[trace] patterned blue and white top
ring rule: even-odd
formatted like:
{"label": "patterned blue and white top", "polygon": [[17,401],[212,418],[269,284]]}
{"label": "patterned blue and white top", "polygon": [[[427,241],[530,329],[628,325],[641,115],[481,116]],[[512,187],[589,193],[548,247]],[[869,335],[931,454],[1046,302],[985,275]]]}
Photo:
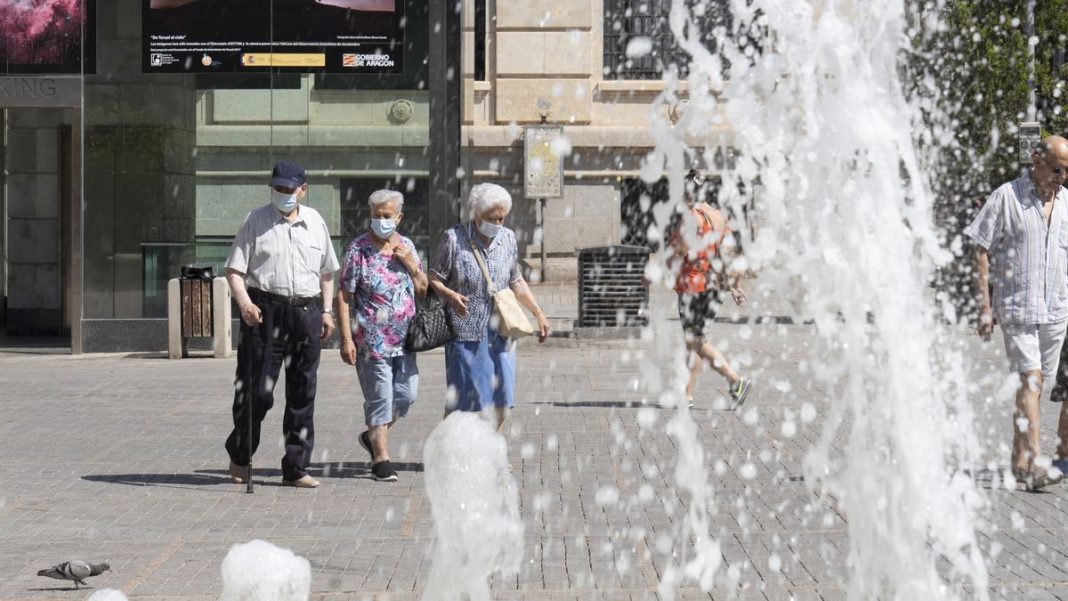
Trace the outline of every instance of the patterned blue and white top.
{"label": "patterned blue and white top", "polygon": [[964,233],[988,251],[991,261],[990,278],[993,285],[992,308],[999,321],[1010,324],[1035,324],[1052,323],[1068,318],[1068,198],[1068,192],[1063,188],[1058,189],[1048,227],[1042,214],[1042,202],[1036,195],[1030,175],[1025,175],[1001,186],[992,193]]}
{"label": "patterned blue and white top", "polygon": [[431,272],[443,281],[452,290],[467,297],[468,316],[461,317],[455,313],[450,304],[447,309],[457,335],[456,340],[471,342],[482,340],[487,332],[492,309],[492,298],[481,269],[471,249],[470,240],[474,239],[476,246],[482,254],[496,289],[501,290],[522,279],[518,261],[518,251],[515,233],[506,227],[502,228],[487,247],[483,245],[472,222],[458,224],[445,231],[439,244]]}

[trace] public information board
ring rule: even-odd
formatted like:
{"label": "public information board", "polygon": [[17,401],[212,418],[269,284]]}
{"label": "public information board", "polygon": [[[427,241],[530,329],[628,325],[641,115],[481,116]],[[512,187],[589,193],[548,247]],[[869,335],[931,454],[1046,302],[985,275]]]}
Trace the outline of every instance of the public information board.
{"label": "public information board", "polygon": [[524,127],[524,196],[529,199],[561,198],[563,194],[563,156],[559,149],[561,145],[557,140],[563,141],[563,126],[536,125]]}
{"label": "public information board", "polygon": [[0,0],[0,75],[13,74],[78,74],[95,72],[95,0],[44,0],[24,1]]}
{"label": "public information board", "polygon": [[405,15],[404,0],[142,0],[142,68],[145,73],[205,73],[264,72],[271,69],[293,72],[364,74],[403,73]]}
{"label": "public information board", "polygon": [[1032,156],[1037,149],[1041,141],[1041,131],[1040,124],[1036,122],[1021,122],[1019,125],[1018,135],[1019,143],[1018,156],[1020,165],[1032,165]]}

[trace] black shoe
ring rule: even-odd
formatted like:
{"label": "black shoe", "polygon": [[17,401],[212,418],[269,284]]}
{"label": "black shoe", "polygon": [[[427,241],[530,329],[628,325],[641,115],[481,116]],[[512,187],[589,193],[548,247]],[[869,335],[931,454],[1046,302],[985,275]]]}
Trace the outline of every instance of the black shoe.
{"label": "black shoe", "polygon": [[374,479],[381,482],[394,482],[398,480],[397,472],[393,469],[389,460],[385,460],[372,465],[371,474]]}
{"label": "black shoe", "polygon": [[369,437],[369,431],[364,430],[358,437],[359,442],[362,447],[369,453],[372,465],[374,462],[374,454]]}

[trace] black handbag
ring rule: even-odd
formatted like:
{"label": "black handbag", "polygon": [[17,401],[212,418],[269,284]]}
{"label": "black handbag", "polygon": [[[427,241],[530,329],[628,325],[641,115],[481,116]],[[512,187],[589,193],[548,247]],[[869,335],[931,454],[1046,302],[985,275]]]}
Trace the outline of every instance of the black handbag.
{"label": "black handbag", "polygon": [[429,286],[424,300],[417,300],[416,312],[410,323],[404,345],[405,351],[415,353],[431,350],[437,348],[454,339],[456,334],[445,306]]}

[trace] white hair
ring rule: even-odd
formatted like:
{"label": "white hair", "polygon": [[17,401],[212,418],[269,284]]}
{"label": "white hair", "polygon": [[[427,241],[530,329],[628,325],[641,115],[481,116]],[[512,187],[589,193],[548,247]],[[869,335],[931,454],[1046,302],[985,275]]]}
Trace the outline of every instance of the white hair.
{"label": "white hair", "polygon": [[395,201],[395,209],[400,214],[403,210],[404,198],[402,193],[395,190],[381,189],[372,193],[368,199],[368,205],[373,208],[391,201]]}
{"label": "white hair", "polygon": [[510,212],[512,207],[512,198],[506,189],[499,185],[490,183],[483,183],[473,186],[470,192],[467,205],[470,216],[480,218],[488,211],[502,206],[506,212]]}

